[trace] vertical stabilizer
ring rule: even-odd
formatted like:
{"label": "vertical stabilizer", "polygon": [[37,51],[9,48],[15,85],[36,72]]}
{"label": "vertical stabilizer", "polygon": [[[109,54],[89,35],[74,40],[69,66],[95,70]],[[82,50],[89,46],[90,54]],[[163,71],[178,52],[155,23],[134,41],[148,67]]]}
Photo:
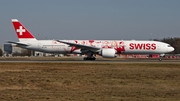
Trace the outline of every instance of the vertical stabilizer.
{"label": "vertical stabilizer", "polygon": [[16,33],[19,40],[20,41],[27,41],[36,40],[36,39],[24,26],[16,19],[12,19],[12,23],[14,27]]}

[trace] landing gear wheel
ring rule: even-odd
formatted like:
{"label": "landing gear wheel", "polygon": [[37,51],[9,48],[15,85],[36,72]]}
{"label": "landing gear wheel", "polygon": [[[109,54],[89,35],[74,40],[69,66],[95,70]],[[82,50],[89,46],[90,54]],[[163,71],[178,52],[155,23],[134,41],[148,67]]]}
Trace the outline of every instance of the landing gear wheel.
{"label": "landing gear wheel", "polygon": [[96,60],[96,58],[94,57],[91,58],[85,57],[84,56],[83,60]]}
{"label": "landing gear wheel", "polygon": [[90,59],[95,60],[97,59],[94,57]]}
{"label": "landing gear wheel", "polygon": [[159,61],[162,61],[162,58],[160,58]]}

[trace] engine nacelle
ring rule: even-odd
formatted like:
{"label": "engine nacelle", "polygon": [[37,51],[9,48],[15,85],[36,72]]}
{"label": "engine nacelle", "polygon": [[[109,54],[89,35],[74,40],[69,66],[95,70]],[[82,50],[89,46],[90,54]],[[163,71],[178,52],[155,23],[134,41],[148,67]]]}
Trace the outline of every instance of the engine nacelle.
{"label": "engine nacelle", "polygon": [[102,49],[101,53],[102,57],[107,58],[115,58],[116,56],[116,50],[114,49]]}

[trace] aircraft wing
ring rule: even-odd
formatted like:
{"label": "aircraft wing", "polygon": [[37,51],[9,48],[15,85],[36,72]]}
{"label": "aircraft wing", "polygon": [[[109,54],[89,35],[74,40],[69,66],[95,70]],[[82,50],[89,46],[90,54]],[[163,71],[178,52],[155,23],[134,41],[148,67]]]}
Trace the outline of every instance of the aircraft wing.
{"label": "aircraft wing", "polygon": [[7,41],[8,43],[12,43],[20,46],[28,46],[28,44],[16,42],[11,41]]}
{"label": "aircraft wing", "polygon": [[70,47],[73,46],[80,49],[85,50],[91,50],[96,51],[94,50],[99,50],[101,48],[91,46],[83,45],[69,42],[58,40],[56,40],[56,41],[69,45]]}

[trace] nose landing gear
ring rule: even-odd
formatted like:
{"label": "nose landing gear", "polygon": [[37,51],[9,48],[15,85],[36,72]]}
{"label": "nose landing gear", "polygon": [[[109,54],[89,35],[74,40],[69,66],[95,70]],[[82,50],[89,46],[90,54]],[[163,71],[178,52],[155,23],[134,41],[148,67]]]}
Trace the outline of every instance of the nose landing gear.
{"label": "nose landing gear", "polygon": [[166,55],[164,54],[160,54],[159,62],[160,61],[162,61],[162,58]]}
{"label": "nose landing gear", "polygon": [[160,56],[159,61],[162,61],[162,58]]}

